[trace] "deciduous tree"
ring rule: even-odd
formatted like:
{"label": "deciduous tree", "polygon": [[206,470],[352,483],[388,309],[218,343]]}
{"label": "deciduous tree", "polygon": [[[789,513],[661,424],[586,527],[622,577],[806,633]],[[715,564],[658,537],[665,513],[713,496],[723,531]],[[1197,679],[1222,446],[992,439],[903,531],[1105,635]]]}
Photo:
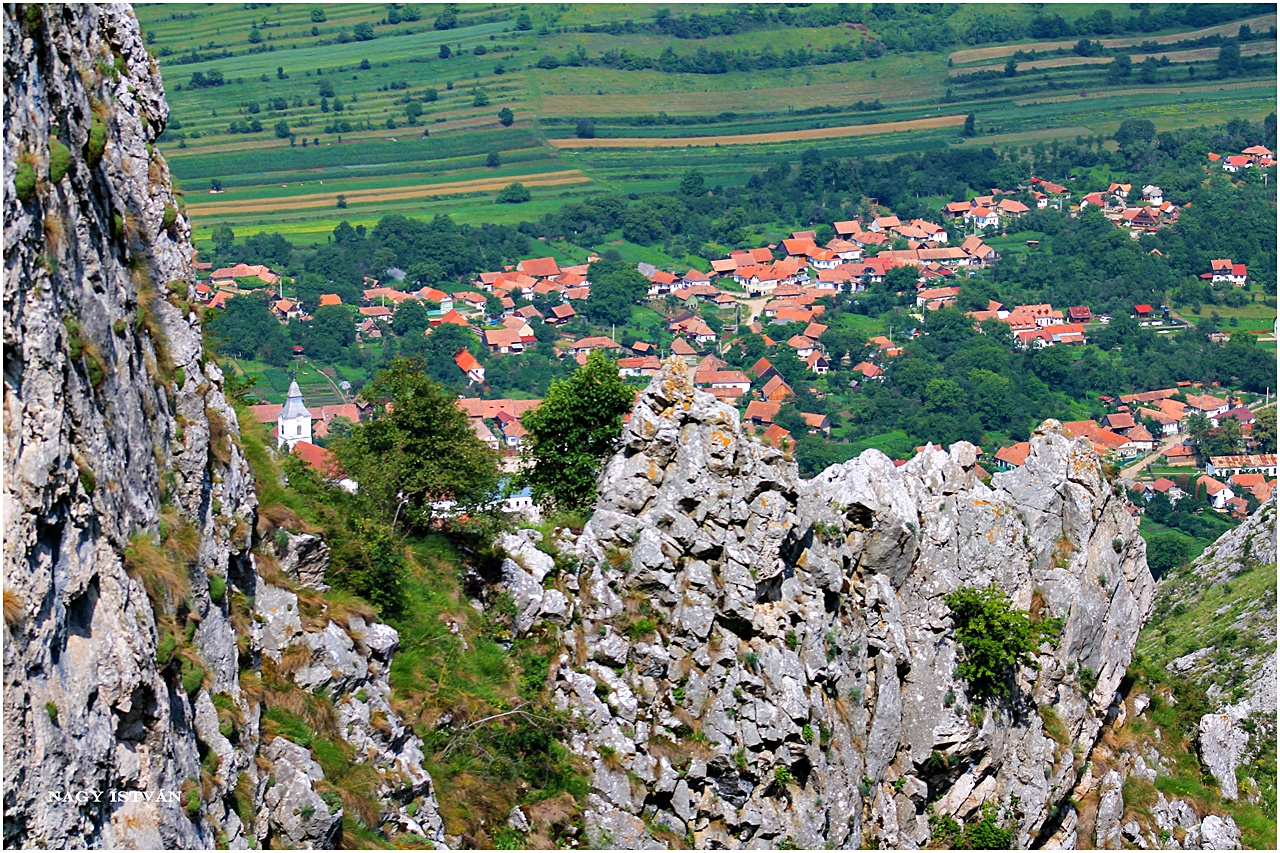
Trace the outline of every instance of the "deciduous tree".
{"label": "deciduous tree", "polygon": [[[390,411],[380,411],[373,419],[354,427],[351,437],[333,442],[332,448],[347,473],[359,483],[359,493],[386,522],[395,519],[412,528],[425,529],[443,516],[483,508],[496,492],[499,474],[497,455],[476,436],[455,397],[427,376],[420,359],[397,358],[362,391],[367,400],[390,400]],[[449,513],[433,507],[434,502],[455,502]]]}
{"label": "deciduous tree", "polygon": [[523,449],[523,479],[532,489],[535,502],[548,509],[581,510],[590,507],[596,497],[596,480],[602,461],[615,450],[622,427],[622,418],[632,407],[635,393],[620,377],[615,363],[597,349],[588,357],[587,362],[568,379],[553,383],[538,408],[523,416],[522,423],[528,432]]}

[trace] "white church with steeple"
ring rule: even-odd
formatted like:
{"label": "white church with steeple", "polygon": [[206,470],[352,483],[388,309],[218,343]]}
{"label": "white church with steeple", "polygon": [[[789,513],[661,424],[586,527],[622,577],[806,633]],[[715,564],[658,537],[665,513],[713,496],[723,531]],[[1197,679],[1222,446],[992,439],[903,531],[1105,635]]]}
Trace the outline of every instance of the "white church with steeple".
{"label": "white church with steeple", "polygon": [[298,383],[294,379],[289,386],[287,401],[277,416],[278,448],[287,444],[291,453],[297,441],[312,443],[312,415],[304,404]]}

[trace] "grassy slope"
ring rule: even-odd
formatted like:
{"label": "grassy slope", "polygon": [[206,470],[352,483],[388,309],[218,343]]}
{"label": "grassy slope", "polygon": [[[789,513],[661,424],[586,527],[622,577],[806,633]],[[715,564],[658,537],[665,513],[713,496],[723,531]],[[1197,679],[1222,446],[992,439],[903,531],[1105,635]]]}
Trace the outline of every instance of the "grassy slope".
{"label": "grassy slope", "polygon": [[[187,186],[198,240],[206,239],[213,224],[226,221],[241,234],[276,227],[296,242],[313,243],[342,219],[369,224],[386,212],[427,215],[448,211],[464,221],[518,222],[593,191],[650,192],[665,190],[671,176],[689,168],[709,169],[708,182],[727,184],[783,155],[795,156],[796,142],[745,146],[737,152],[698,149],[555,151],[544,140],[572,135],[577,117],[593,117],[600,137],[699,136],[787,131],[977,112],[980,134],[965,145],[1005,144],[1112,131],[1126,117],[1150,118],[1161,128],[1220,121],[1237,114],[1257,119],[1276,108],[1271,83],[1218,89],[1204,84],[1204,73],[1192,82],[1181,64],[1168,66],[1168,83],[1148,91],[1102,86],[1102,68],[1056,68],[1008,79],[952,84],[945,54],[888,54],[879,59],[833,65],[707,75],[583,68],[536,69],[533,63],[548,51],[561,57],[581,46],[591,56],[615,48],[653,57],[669,46],[684,56],[703,46],[710,50],[760,49],[760,32],[713,37],[702,42],[644,35],[561,32],[559,27],[648,17],[650,10],[615,5],[529,6],[533,31],[515,31],[517,7],[463,6],[457,30],[434,31],[431,23],[443,7],[425,4],[422,21],[389,25],[384,5],[325,5],[328,21],[312,24],[309,5],[244,8],[238,6],[139,5],[136,10],[155,51],[172,51],[160,61],[173,111],[188,139],[161,143],[177,178]],[[583,185],[534,188],[534,200],[522,206],[494,205],[493,191],[353,204],[341,213],[328,202],[340,192],[420,186],[490,177],[524,178],[578,168],[591,180]],[[957,143],[954,129],[937,129],[811,143],[828,156],[883,156]],[[776,51],[861,40],[858,29],[838,27],[770,30],[767,43]],[[971,18],[989,13],[1026,18],[1034,12],[1021,4],[961,8],[950,22],[962,31]],[[439,91],[417,127],[405,126],[404,95],[419,99],[428,87]],[[193,71],[221,70],[229,80],[223,87],[192,90],[188,84]],[[1058,91],[1007,96],[1005,88],[1036,82],[1043,73],[1058,81]],[[375,25],[375,41],[338,44],[333,39],[359,22]],[[346,108],[341,115],[319,111],[320,82],[330,83]],[[274,137],[273,126],[283,118],[300,138],[321,140],[305,149]],[[629,120],[662,112],[692,120],[690,124],[641,126]],[[229,122],[253,117],[265,126],[259,134],[228,134]],[[191,50],[234,52],[234,56],[178,65]],[[271,51],[247,54],[250,25],[255,23]],[[372,127],[340,134],[323,132],[336,117]],[[200,204],[266,201],[253,211],[233,212]],[[1068,18],[1092,13],[1100,4],[1073,4],[1053,9]],[[272,199],[320,199],[319,206],[295,210]],[[495,116],[504,105],[516,113],[513,127],[501,128]],[[884,110],[853,112],[853,102],[881,99]],[[720,13],[724,6],[683,5],[679,13]],[[483,168],[486,155],[497,151],[505,164],[497,173]],[[203,194],[216,176],[228,190],[218,197]],[[488,106],[472,105],[476,88],[488,93]],[[809,107],[831,107],[831,114],[795,115]],[[271,98],[285,98],[286,109],[270,112]],[[448,43],[455,56],[441,60],[438,45]],[[263,111],[249,115],[250,102],[259,102]],[[940,102],[954,84],[953,103]]]}
{"label": "grassy slope", "polygon": [[[1159,776],[1153,785],[1131,778],[1125,786],[1126,816],[1149,819],[1157,791],[1189,800],[1203,811],[1232,815],[1240,828],[1246,848],[1274,848],[1277,830],[1275,811],[1277,781],[1273,730],[1254,763],[1239,772],[1255,779],[1260,783],[1260,802],[1223,802],[1213,778],[1202,770],[1193,741],[1200,717],[1216,706],[1204,693],[1214,683],[1230,698],[1248,674],[1237,662],[1243,656],[1261,654],[1253,632],[1236,629],[1237,620],[1262,606],[1265,612],[1274,613],[1277,580],[1276,565],[1241,565],[1227,583],[1212,586],[1203,581],[1206,570],[1187,566],[1172,573],[1159,587],[1154,615],[1140,635],[1136,656],[1128,677],[1133,683],[1130,695],[1146,691],[1154,701],[1145,715],[1130,718],[1120,730],[1108,730],[1102,743],[1111,751],[1122,749],[1144,754],[1152,747],[1167,759],[1171,773]],[[1193,681],[1171,675],[1165,668],[1171,660],[1209,646],[1216,649],[1215,664],[1203,678]]]}
{"label": "grassy slope", "polygon": [[[509,628],[514,609],[508,597],[491,597],[485,615],[475,611],[462,584],[468,570],[455,542],[438,533],[400,538],[406,570],[401,580],[405,603],[401,611],[380,617],[398,630],[401,639],[390,672],[393,710],[424,740],[424,766],[432,776],[446,830],[478,848],[550,845],[551,823],[538,824],[536,815],[554,813],[560,826],[570,821],[588,790],[577,761],[561,743],[568,740],[568,721],[547,707],[544,688],[554,648],[559,648],[554,628],[540,626],[514,643]],[[377,834],[377,776],[368,763],[357,763],[353,748],[337,734],[330,698],[305,694],[288,683],[288,671],[265,666],[260,677],[248,676],[261,692],[265,729],[310,748],[327,775],[317,788],[347,809],[342,847],[386,847],[389,840]],[[280,463],[266,429],[240,407],[241,444],[255,474],[262,524],[323,533],[331,544],[341,543],[351,507],[345,498],[320,489],[314,474],[291,459],[285,462],[290,484],[282,487]],[[336,589],[322,594],[298,590],[304,616],[321,611],[374,614],[375,608],[349,593]],[[512,806],[533,805],[534,839],[501,828]],[[390,840],[399,846],[420,847],[424,840],[401,836]],[[493,560],[492,555],[474,553],[464,560],[474,566]],[[279,575],[272,583],[289,583]]]}

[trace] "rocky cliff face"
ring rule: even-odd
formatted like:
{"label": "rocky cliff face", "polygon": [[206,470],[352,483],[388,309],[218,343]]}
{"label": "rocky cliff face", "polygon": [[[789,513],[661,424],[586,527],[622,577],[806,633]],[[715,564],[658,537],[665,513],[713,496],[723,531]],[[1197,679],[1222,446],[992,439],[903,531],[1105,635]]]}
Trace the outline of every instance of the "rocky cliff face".
{"label": "rocky cliff face", "polygon": [[[642,395],[602,480],[600,504],[576,544],[584,569],[562,585],[568,597],[541,590],[537,568],[513,560],[505,569],[526,624],[540,617],[574,625],[556,674],[555,699],[586,722],[573,748],[591,758],[594,786],[587,813],[588,838],[603,847],[663,847],[679,841],[699,847],[918,847],[931,839],[930,816],[970,819],[991,802],[1018,846],[1072,841],[1060,808],[1074,787],[1126,668],[1154,594],[1143,542],[1088,444],[1065,437],[1053,421],[1040,427],[1025,468],[996,475],[989,487],[975,477],[976,448],[928,449],[900,468],[874,450],[805,482],[787,455],[742,434],[736,411],[693,387],[692,372],[672,361]],[[1035,615],[1062,619],[1060,640],[1039,650],[1040,669],[1020,671],[1012,701],[984,707],[955,674],[959,652],[943,596],[961,587],[992,584]]]}
{"label": "rocky cliff face", "polygon": [[[287,573],[273,587],[262,581],[259,554],[276,555],[276,545],[257,542],[257,499],[218,367],[203,350],[197,317],[184,300],[191,277],[189,227],[153,142],[168,115],[160,79],[127,5],[5,6],[4,311],[4,843],[9,846],[240,847],[275,839],[306,846],[331,841],[339,817],[314,790],[322,777],[308,752],[262,730],[264,699],[241,688],[283,638],[304,651],[293,656],[304,688],[332,691],[342,735],[386,773],[384,817],[411,832],[439,838],[439,827],[417,744],[387,707],[387,670],[396,632],[353,616],[338,630],[322,602],[308,625],[284,626],[268,606],[294,595]],[[414,821],[403,807],[423,796]]]}

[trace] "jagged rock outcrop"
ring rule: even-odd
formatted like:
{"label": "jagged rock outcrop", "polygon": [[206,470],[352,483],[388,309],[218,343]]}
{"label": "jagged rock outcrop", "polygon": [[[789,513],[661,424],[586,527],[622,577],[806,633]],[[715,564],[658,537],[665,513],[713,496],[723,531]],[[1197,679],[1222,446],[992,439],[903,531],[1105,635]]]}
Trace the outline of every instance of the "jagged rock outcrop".
{"label": "jagged rock outcrop", "polygon": [[[1154,592],[1141,539],[1088,443],[1070,439],[1051,421],[1038,430],[1025,468],[996,475],[989,487],[975,476],[976,448],[927,449],[901,468],[874,450],[805,482],[787,455],[743,434],[736,411],[693,387],[692,373],[676,360],[668,362],[641,396],[600,484],[600,502],[578,541],[580,591],[571,597],[579,618],[555,672],[555,699],[585,722],[572,747],[592,759],[594,789],[586,816],[588,842],[626,848],[666,847],[674,836],[700,847],[918,847],[930,840],[929,814],[969,819],[993,802],[1020,847],[1048,838],[1060,829],[1059,806],[1069,795],[1126,668]],[[961,586],[1003,589],[1019,607],[1063,620],[1059,642],[1040,648],[1040,671],[1020,671],[1013,700],[987,709],[975,702],[955,672],[959,652],[943,596]]]}
{"label": "jagged rock outcrop", "polygon": [[[293,682],[308,691],[332,697],[338,735],[354,747],[357,755],[379,767],[380,778],[379,793],[384,805],[377,824],[391,823],[397,830],[439,842],[443,840],[443,830],[430,775],[422,768],[422,742],[391,708],[390,661],[400,642],[396,630],[361,613],[344,613],[340,618],[303,618],[299,593],[262,581],[255,604],[251,643],[278,665],[289,655]],[[305,836],[317,847],[332,846],[328,835],[310,832]],[[270,817],[278,824],[277,816],[302,807],[295,798],[286,808],[272,807]],[[280,823],[284,836],[295,838],[295,822]],[[319,576],[323,578],[324,564],[316,566]],[[318,782],[309,770],[302,775]],[[312,799],[315,793],[297,794]],[[273,806],[268,792],[267,806]]]}
{"label": "jagged rock outcrop", "polygon": [[[303,624],[293,592],[264,583],[255,550],[271,556],[275,546],[257,539],[257,502],[234,411],[224,397],[222,373],[203,348],[198,317],[185,301],[192,274],[189,226],[154,143],[168,116],[159,74],[127,5],[7,5],[4,11],[4,590],[4,843],[11,847],[241,848],[264,842],[331,847],[342,817],[316,790],[319,765],[303,747],[263,733],[263,702],[241,686],[262,659],[300,642],[311,656],[302,680],[314,690],[349,687],[353,695],[335,704],[341,735],[383,774],[384,817],[402,830],[439,841],[442,837],[429,777],[421,767],[421,745],[390,710],[387,677],[398,637],[389,627],[352,615],[338,630],[323,605]],[[323,589],[324,543],[288,533],[282,558],[302,588]],[[293,595],[294,627],[271,627],[263,611]],[[248,619],[254,597],[260,623]],[[415,817],[404,807],[417,797]]]}

